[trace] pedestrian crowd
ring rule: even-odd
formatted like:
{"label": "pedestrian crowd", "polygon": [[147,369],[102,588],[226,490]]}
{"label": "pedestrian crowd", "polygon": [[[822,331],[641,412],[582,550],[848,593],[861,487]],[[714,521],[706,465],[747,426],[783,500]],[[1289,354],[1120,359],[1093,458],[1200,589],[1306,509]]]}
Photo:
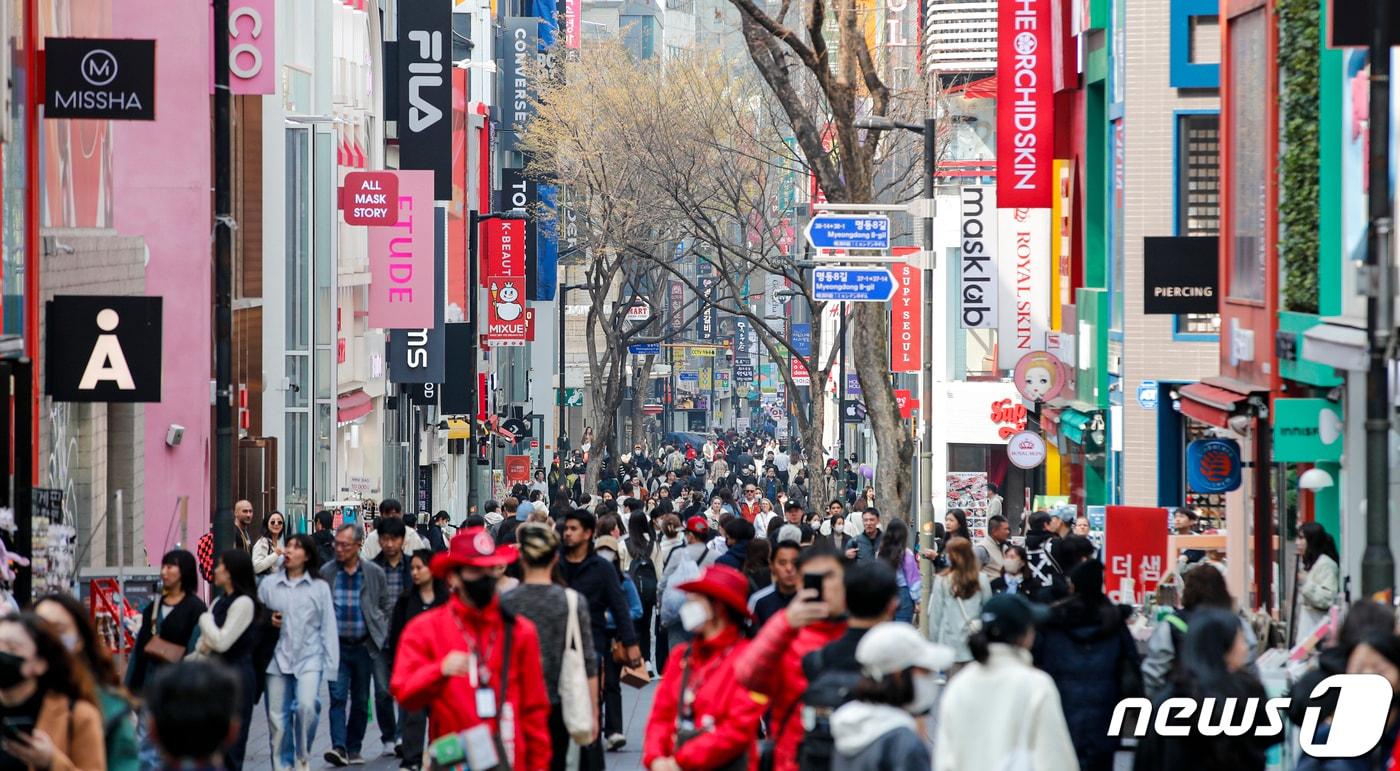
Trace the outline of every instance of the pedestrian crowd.
{"label": "pedestrian crowd", "polygon": [[[1075,518],[1060,511],[1031,513],[1023,538],[997,513],[975,539],[961,510],[917,539],[903,518],[881,514],[849,462],[815,469],[771,439],[731,436],[609,457],[588,493],[558,467],[451,524],[452,515],[407,517],[398,501],[384,500],[372,523],[342,522],[321,511],[312,534],[289,534],[282,513],[268,512],[254,535],[252,504],[236,505],[236,548],[217,555],[206,575],[218,598],[205,605],[196,555],[177,549],[162,558],[160,596],[143,609],[124,677],[79,602],[65,594],[44,597],[28,612],[0,619],[0,769],[243,768],[255,705],[266,712],[272,765],[279,771],[309,769],[323,706],[332,748],[316,761],[344,767],[392,753],[402,769],[602,769],[628,742],[622,688],[653,687],[640,750],[648,770],[1109,770],[1134,748],[1108,733],[1118,703],[1130,697],[1244,699],[1265,695],[1255,667],[1257,636],[1208,558],[1180,567],[1181,599],[1142,645],[1130,632],[1131,609],[1106,597],[1099,551]],[[1295,683],[1290,721],[1315,720],[1321,741],[1338,698],[1312,698],[1312,684],[1341,671],[1381,674],[1396,694],[1381,745],[1359,759],[1299,759],[1301,771],[1390,769],[1400,756],[1400,643],[1389,607],[1364,601],[1352,606]],[[1156,732],[1137,741],[1132,766],[1142,769],[1263,769],[1276,736],[1222,736],[1191,727],[1174,736]],[[1336,603],[1336,549],[1327,533],[1305,524],[1299,531],[1300,597],[1313,614]],[[385,746],[364,746],[371,715]],[[824,505],[812,488],[838,490]]]}

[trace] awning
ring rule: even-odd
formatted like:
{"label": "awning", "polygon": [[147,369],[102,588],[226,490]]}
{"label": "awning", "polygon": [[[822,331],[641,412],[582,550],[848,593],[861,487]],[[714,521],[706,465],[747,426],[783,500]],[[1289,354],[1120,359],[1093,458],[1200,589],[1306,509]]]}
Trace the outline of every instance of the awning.
{"label": "awning", "polygon": [[362,390],[357,390],[339,396],[337,403],[337,421],[341,424],[345,424],[365,416],[373,410],[373,399]]}
{"label": "awning", "polygon": [[448,429],[447,436],[448,440],[465,439],[469,439],[471,435],[470,422],[464,419],[448,419],[447,422]]}
{"label": "awning", "polygon": [[1202,382],[1184,385],[1178,391],[1180,398],[1179,404],[1181,413],[1206,424],[1224,428],[1228,426],[1228,420],[1236,411],[1239,404],[1248,398],[1248,394],[1238,392]]}
{"label": "awning", "polygon": [[1084,435],[1085,427],[1092,422],[1093,416],[1072,408],[1066,408],[1061,411],[1059,424],[1061,434],[1074,443],[1084,444]]}
{"label": "awning", "polygon": [[1362,322],[1339,318],[1327,320],[1308,329],[1303,334],[1301,357],[1306,360],[1352,372],[1366,372],[1369,368],[1369,337],[1366,330],[1352,324]]}
{"label": "awning", "polygon": [[1061,412],[1058,408],[1042,408],[1040,415],[1040,425],[1045,438],[1049,443],[1058,444],[1059,428],[1061,417]]}

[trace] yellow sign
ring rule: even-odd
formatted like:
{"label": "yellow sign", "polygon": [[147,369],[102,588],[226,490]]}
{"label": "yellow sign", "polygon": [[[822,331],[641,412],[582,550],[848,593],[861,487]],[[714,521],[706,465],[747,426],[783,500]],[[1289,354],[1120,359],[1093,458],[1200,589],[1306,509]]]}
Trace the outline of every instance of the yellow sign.
{"label": "yellow sign", "polygon": [[692,357],[714,357],[716,350],[714,347],[690,347],[688,355]]}
{"label": "yellow sign", "polygon": [[712,370],[708,368],[699,370],[698,387],[701,391],[709,391],[713,386]]}

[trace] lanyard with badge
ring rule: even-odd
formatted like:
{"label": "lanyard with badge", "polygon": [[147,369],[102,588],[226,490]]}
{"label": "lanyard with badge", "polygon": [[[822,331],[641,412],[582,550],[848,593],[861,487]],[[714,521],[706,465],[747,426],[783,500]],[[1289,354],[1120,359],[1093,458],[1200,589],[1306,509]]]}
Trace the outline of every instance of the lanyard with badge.
{"label": "lanyard with badge", "polygon": [[[499,678],[493,678],[489,668],[489,656],[495,645],[495,635],[490,636],[479,653],[476,649],[476,640],[455,615],[454,620],[466,643],[469,660],[467,678],[475,696],[477,718],[484,720],[499,719],[497,732],[493,732],[484,722],[463,731],[442,736],[428,749],[433,769],[468,769],[472,771],[510,771],[512,754],[503,741],[502,734],[514,731],[512,714],[506,701],[510,664],[513,620],[506,618],[502,654],[502,670]],[[514,746],[513,734],[509,745]]]}

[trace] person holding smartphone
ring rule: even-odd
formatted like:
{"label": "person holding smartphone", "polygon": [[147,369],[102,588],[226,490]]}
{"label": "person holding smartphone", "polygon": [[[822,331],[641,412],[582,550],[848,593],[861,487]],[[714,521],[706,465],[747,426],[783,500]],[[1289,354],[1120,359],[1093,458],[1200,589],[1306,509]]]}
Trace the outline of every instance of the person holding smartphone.
{"label": "person holding smartphone", "polygon": [[52,771],[104,771],[107,767],[101,715],[90,680],[76,669],[76,663],[61,640],[50,632],[44,622],[32,613],[9,615],[0,621],[0,768],[22,767]]}

